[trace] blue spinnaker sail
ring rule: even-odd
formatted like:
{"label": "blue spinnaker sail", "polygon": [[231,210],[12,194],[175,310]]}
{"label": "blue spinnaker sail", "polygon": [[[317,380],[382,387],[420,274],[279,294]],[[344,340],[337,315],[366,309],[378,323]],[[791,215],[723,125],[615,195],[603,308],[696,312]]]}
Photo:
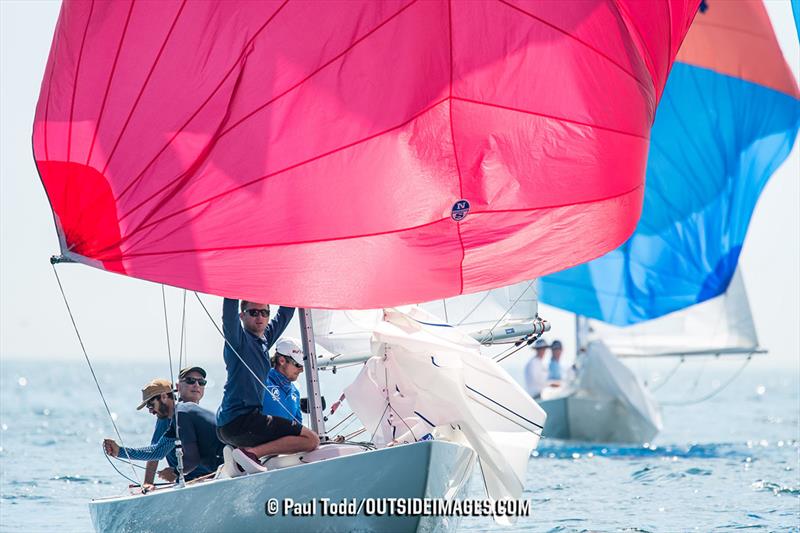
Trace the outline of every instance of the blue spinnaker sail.
{"label": "blue spinnaker sail", "polygon": [[763,5],[759,2],[704,1],[670,75],[652,130],[643,212],[635,234],[619,248],[591,262],[541,278],[540,302],[617,325],[626,325],[652,319],[704,301],[725,292],[734,273],[755,205],[768,179],[790,153],[800,124],[800,103],[796,81],[784,60]]}

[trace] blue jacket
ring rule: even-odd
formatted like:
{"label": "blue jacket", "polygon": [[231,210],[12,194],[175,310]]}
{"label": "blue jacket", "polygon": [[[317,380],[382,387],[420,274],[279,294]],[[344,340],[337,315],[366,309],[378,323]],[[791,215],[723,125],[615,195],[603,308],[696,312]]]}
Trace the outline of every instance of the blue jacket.
{"label": "blue jacket", "polygon": [[549,364],[548,375],[548,379],[553,380],[560,380],[562,379],[560,363],[554,359],[551,358]]}
{"label": "blue jacket", "polygon": [[298,388],[282,374],[274,368],[269,370],[266,384],[267,388],[264,394],[262,412],[266,415],[270,415],[280,417],[291,420],[294,419],[297,423],[302,424],[302,413],[300,407],[300,394]]}
{"label": "blue jacket", "polygon": [[[294,313],[294,308],[280,307],[275,317],[270,322],[266,329],[263,337],[258,337],[243,328],[239,318],[239,300],[225,298],[223,305],[223,330],[226,340],[223,352],[227,373],[222,402],[216,414],[217,426],[222,427],[240,416],[262,408],[264,389],[259,381],[265,382],[270,367],[268,349],[273,345],[288,325]],[[243,365],[236,353],[240,356],[247,366]],[[259,378],[254,377],[250,370]]]}

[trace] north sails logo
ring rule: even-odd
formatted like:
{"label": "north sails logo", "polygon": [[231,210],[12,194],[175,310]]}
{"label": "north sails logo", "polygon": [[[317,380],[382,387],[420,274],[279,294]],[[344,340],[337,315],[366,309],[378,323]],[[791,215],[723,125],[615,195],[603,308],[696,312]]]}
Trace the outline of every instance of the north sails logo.
{"label": "north sails logo", "polygon": [[451,210],[451,218],[455,221],[460,221],[464,219],[467,215],[470,209],[470,203],[466,200],[463,199],[456,201]]}
{"label": "north sails logo", "polygon": [[273,400],[275,401],[279,401],[280,397],[280,393],[278,387],[273,386],[271,387],[267,387],[267,391],[270,395]]}

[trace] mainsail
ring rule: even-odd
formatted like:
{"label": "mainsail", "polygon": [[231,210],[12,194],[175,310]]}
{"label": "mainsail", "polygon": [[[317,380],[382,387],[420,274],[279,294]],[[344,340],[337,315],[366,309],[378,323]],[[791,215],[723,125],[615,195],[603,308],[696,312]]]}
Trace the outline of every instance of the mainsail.
{"label": "mainsail", "polygon": [[742,0],[737,2],[706,0],[698,13],[677,58],[666,87],[652,133],[642,217],[633,236],[619,248],[594,261],[541,279],[540,301],[588,317],[621,326],[653,319],[710,299],[725,292],[732,280],[754,207],[765,184],[791,150],[800,124],[800,103],[797,83],[782,55],[764,6],[760,1]]}
{"label": "mainsail", "polygon": [[504,286],[581,263],[615,248],[632,233],[640,212],[650,131],[671,65],[700,0],[585,2],[464,2],[388,1],[324,2],[181,1],[119,2],[64,1],[42,86],[32,133],[35,159],[53,211],[63,254],[68,259],[130,276],[213,294],[312,308],[367,309],[431,300]]}
{"label": "mainsail", "polygon": [[601,340],[615,354],[620,357],[677,356],[697,355],[748,354],[760,351],[758,338],[741,273],[737,270],[727,290],[721,295],[691,307],[662,317],[623,328],[593,320],[589,321],[589,340]]}

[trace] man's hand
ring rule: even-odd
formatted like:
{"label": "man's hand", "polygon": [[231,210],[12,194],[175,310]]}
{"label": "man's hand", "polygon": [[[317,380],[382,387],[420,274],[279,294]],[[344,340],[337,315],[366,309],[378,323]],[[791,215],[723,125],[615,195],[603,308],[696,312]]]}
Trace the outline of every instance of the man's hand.
{"label": "man's hand", "polygon": [[158,477],[168,482],[175,482],[177,478],[177,472],[173,468],[169,467],[158,472]]}
{"label": "man's hand", "polygon": [[103,443],[103,447],[106,454],[114,457],[118,457],[119,453],[119,445],[112,439],[104,439]]}

